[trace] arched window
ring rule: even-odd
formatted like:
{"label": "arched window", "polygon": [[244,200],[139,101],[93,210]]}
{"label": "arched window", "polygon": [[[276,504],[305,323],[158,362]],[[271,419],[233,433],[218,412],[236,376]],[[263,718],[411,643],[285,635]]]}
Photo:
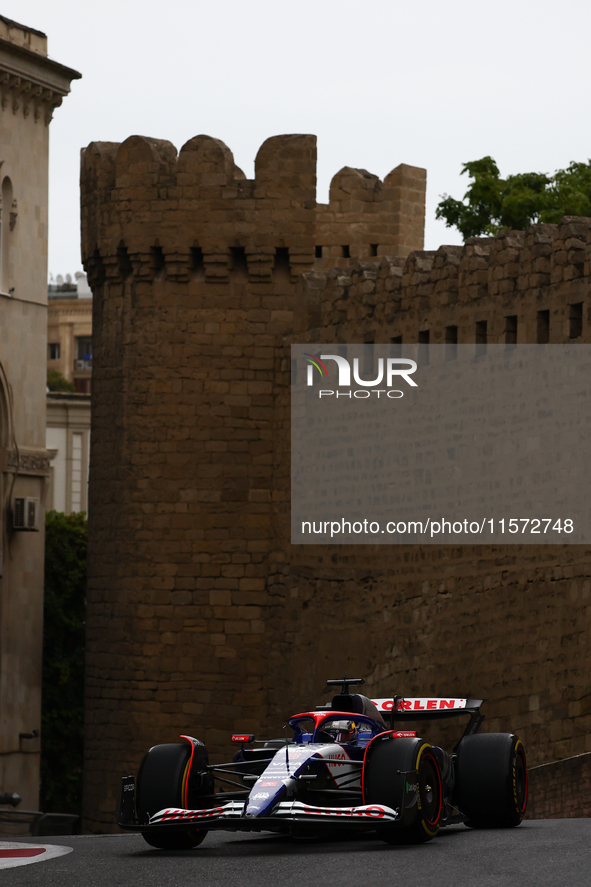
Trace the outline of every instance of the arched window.
{"label": "arched window", "polygon": [[10,178],[7,176],[3,178],[1,190],[2,212],[0,224],[0,290],[4,293],[8,293],[12,285],[10,278],[10,246],[11,220],[10,216],[13,202],[13,190]]}

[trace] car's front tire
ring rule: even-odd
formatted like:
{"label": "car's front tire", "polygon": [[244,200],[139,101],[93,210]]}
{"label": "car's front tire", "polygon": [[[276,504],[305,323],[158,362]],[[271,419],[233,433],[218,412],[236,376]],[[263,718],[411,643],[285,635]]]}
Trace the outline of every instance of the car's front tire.
{"label": "car's front tire", "polygon": [[490,733],[463,737],[457,747],[456,770],[456,782],[454,792],[455,802],[460,811],[466,816],[466,825],[473,828],[509,828],[518,826],[524,818],[527,805],[527,768],[524,747],[518,737],[512,734]]}
{"label": "car's front tire", "polygon": [[[167,807],[180,808],[184,807],[184,798],[192,747],[185,743],[169,743],[155,746],[144,756],[139,769],[136,784],[136,809],[140,823],[148,822],[150,816]],[[141,834],[146,842],[156,848],[170,850],[185,850],[198,846],[205,838],[207,830],[188,826],[176,828],[156,826],[141,828]]]}
{"label": "car's front tire", "polygon": [[441,778],[438,764],[430,744],[419,738],[379,738],[368,748],[363,780],[364,804],[383,804],[394,809],[399,808],[401,815],[405,816],[404,807],[408,788],[406,784],[409,771],[416,771],[418,780],[416,813],[413,822],[405,824],[389,824],[379,829],[379,836],[388,843],[424,843],[436,836],[439,830],[443,803]]}

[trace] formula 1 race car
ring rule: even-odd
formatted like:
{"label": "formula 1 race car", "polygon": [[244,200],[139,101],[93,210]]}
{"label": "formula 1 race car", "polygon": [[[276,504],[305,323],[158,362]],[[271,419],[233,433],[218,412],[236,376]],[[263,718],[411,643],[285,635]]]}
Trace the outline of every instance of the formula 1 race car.
{"label": "formula 1 race car", "polygon": [[[270,831],[302,836],[323,834],[329,829],[371,832],[388,843],[421,843],[432,839],[442,826],[462,822],[473,828],[518,826],[524,817],[527,800],[527,773],[524,747],[516,735],[500,733],[479,734],[481,700],[458,698],[409,698],[398,696],[371,700],[348,689],[365,681],[346,678],[326,684],[341,685],[341,692],[320,708],[289,717],[292,738],[263,741],[256,748],[254,735],[234,734],[231,740],[241,746],[230,763],[210,765],[205,745],[191,736],[181,736],[184,742],[155,745],[143,758],[136,778],[127,775],[122,781],[118,821],[120,828],[139,831],[150,846],[166,849],[189,849],[201,843],[210,829],[237,831]],[[415,731],[400,729],[405,722],[454,717],[469,715],[465,731],[451,754],[419,737]]]}

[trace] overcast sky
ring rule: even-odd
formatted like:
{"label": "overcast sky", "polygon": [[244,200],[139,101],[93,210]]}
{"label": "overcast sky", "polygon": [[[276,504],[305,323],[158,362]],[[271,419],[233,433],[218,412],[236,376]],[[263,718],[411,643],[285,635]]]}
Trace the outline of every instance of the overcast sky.
{"label": "overcast sky", "polygon": [[504,175],[529,170],[548,172],[591,156],[590,73],[591,4],[584,0],[510,0],[477,3],[466,0],[298,0],[289,4],[278,0],[191,0],[107,0],[91,4],[62,0],[2,0],[0,14],[47,33],[50,57],[83,73],[51,122],[49,272],[65,274],[80,270],[78,174],[80,148],[93,140],[120,141],[135,133],[169,140],[178,148],[199,132],[223,139],[248,177],[253,177],[256,151],[268,136],[283,133],[315,133],[318,137],[318,200],[326,201],[331,177],[344,165],[366,168],[382,178],[400,162],[427,168],[426,249],[462,241],[457,233],[434,219],[436,205],[444,191],[461,198],[468,183],[460,174],[462,163],[491,154]]}

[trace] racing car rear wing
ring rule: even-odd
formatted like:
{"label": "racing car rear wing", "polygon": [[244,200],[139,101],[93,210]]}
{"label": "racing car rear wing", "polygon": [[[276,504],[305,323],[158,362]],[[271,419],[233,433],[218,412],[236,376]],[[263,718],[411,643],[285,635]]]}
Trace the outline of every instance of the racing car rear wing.
{"label": "racing car rear wing", "polygon": [[335,710],[367,714],[379,723],[384,724],[384,717],[389,716],[391,730],[395,721],[414,720],[435,720],[466,715],[470,716],[463,735],[469,735],[477,732],[484,719],[479,709],[484,700],[471,698],[455,697],[407,697],[400,695],[384,698],[371,699],[360,694],[349,694],[350,685],[361,685],[366,682],[362,679],[352,679],[345,677],[341,680],[332,680],[325,682],[330,686],[341,685],[341,693],[333,698],[331,702],[316,708],[324,711]]}
{"label": "racing car rear wing", "polygon": [[479,709],[483,700],[449,697],[411,697],[395,696],[395,697],[376,699],[371,700],[378,710],[382,713],[388,714],[397,718],[410,718],[417,719],[423,717],[446,717],[468,713]]}
{"label": "racing car rear wing", "polygon": [[381,714],[389,715],[392,728],[395,721],[406,720],[435,720],[466,715],[470,715],[470,719],[465,731],[464,736],[477,732],[484,718],[480,711],[483,700],[478,699],[451,697],[411,697],[396,696],[388,698],[371,700]]}

